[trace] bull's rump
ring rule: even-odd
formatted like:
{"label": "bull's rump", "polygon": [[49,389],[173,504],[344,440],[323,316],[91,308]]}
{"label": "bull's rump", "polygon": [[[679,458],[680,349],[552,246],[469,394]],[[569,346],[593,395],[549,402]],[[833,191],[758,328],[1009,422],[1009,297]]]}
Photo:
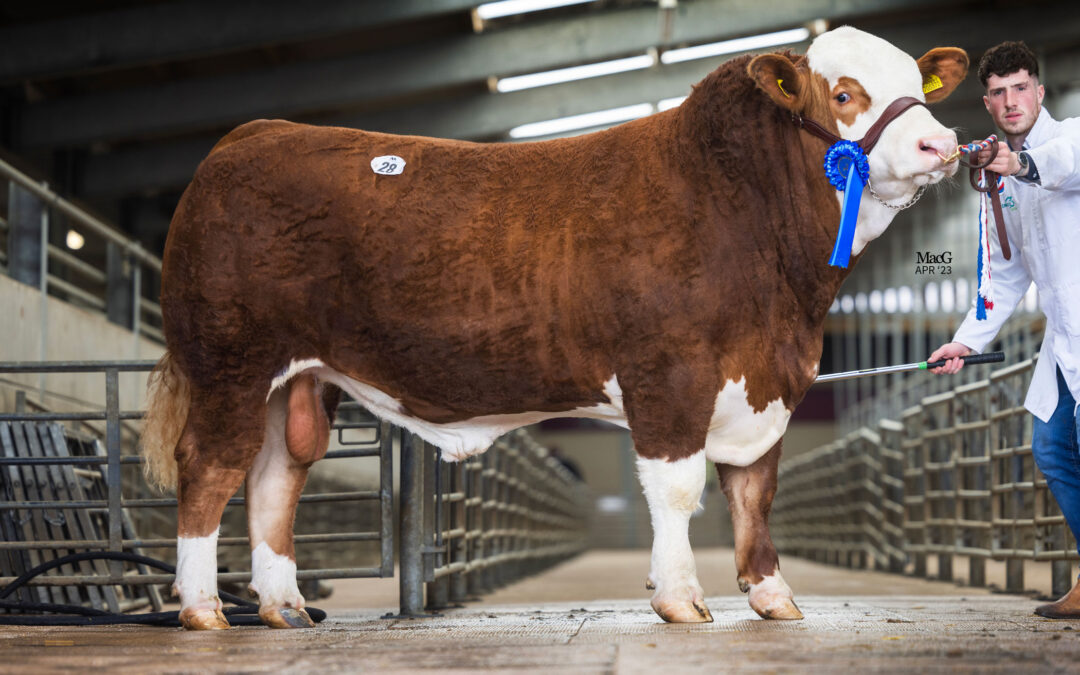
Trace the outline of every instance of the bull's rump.
{"label": "bull's rump", "polygon": [[[649,259],[656,235],[640,217],[647,209],[673,210],[664,203],[663,177],[648,173],[652,157],[635,166],[617,133],[541,144],[486,145],[275,122],[260,122],[242,127],[225,138],[199,168],[174,217],[166,250],[162,301],[169,344],[194,379],[210,384],[227,373],[268,381],[293,359],[315,358],[422,411],[430,421],[451,421],[479,415],[536,410],[571,410],[605,401],[602,385],[615,371],[614,345],[624,336],[627,305],[645,311],[642,300],[658,282]],[[401,176],[375,175],[370,160],[381,155],[398,155],[407,161]]]}

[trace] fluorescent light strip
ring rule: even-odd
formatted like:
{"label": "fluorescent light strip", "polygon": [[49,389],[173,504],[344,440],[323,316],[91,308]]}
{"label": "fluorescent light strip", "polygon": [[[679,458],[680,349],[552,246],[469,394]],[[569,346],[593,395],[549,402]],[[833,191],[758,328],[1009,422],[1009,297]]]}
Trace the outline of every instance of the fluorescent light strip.
{"label": "fluorescent light strip", "polygon": [[526,138],[549,135],[553,134],[628,121],[652,114],[653,106],[649,103],[643,103],[628,106],[521,125],[510,130],[509,134],[511,138]]}
{"label": "fluorescent light strip", "polygon": [[504,78],[498,80],[496,87],[499,92],[508,92],[612,74],[648,68],[654,64],[653,57],[648,55],[641,55],[626,58],[560,69]]}
{"label": "fluorescent light strip", "polygon": [[680,96],[678,97],[669,98],[661,100],[657,103],[657,109],[661,112],[677,107],[682,104],[682,102],[686,100],[687,96]]}
{"label": "fluorescent light strip", "polygon": [[810,35],[810,31],[806,28],[799,28],[789,30],[729,40],[725,41],[666,51],[661,56],[661,63],[669,64],[732,53],[752,50],[799,42],[807,39]]}
{"label": "fluorescent light strip", "polygon": [[485,20],[507,16],[544,10],[552,8],[587,3],[593,0],[504,0],[500,1],[482,4],[475,9],[480,18]]}

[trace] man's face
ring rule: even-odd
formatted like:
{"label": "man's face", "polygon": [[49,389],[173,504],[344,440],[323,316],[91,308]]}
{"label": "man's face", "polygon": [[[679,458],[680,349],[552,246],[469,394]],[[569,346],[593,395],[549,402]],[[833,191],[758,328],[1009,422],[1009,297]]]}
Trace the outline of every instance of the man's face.
{"label": "man's face", "polygon": [[1022,136],[1028,133],[1036,121],[1044,95],[1044,88],[1035,76],[1030,75],[1025,68],[1005,76],[992,75],[988,77],[986,94],[982,99],[997,126],[1010,136]]}

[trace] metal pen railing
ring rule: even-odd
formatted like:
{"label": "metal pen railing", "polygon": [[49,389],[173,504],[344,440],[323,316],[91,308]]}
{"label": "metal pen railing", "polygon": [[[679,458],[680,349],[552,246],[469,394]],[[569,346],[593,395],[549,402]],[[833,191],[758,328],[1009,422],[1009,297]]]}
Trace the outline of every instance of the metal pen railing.
{"label": "metal pen railing", "polygon": [[[147,497],[141,487],[141,458],[134,454],[135,438],[122,439],[121,421],[141,419],[142,412],[119,409],[119,372],[149,372],[156,364],[151,361],[113,362],[68,362],[0,364],[0,373],[103,373],[107,400],[103,410],[84,412],[0,412],[1,443],[0,470],[7,471],[7,482],[17,493],[0,500],[0,516],[16,523],[50,512],[87,513],[104,515],[105,531],[100,539],[53,536],[41,537],[41,530],[22,537],[5,537],[0,552],[28,554],[27,560],[49,560],[59,551],[91,550],[144,552],[148,548],[171,560],[177,543],[174,536],[136,536],[134,526],[125,528],[125,522],[138,523],[142,512],[162,509],[175,514],[175,497]],[[344,525],[374,520],[375,529],[296,534],[301,569],[296,573],[299,580],[351,577],[393,577],[393,445],[397,431],[388,425],[367,419],[348,419],[348,407],[333,426],[343,448],[326,453],[327,461],[371,457],[379,461],[379,487],[373,490],[351,490],[302,494],[297,522]],[[26,432],[11,425],[33,425],[92,420],[106,422],[101,453],[90,457],[66,456],[32,457],[18,451],[15,435]],[[78,472],[98,472],[107,491],[102,499],[56,499],[34,498],[20,487],[46,479],[32,474],[38,467],[65,467]],[[171,583],[172,574],[126,574],[120,561],[110,561],[108,573],[54,574],[38,577],[29,583],[46,586],[83,585],[138,585]],[[332,567],[303,564],[303,551],[308,544],[373,542],[377,549],[374,556],[377,565]],[[244,497],[236,496],[228,501],[219,547],[248,547],[247,536],[228,533],[229,509],[245,505]],[[223,583],[249,581],[250,572],[222,572],[218,578]],[[348,439],[344,433],[356,430],[367,432],[364,439]],[[363,505],[375,503],[374,514],[363,515]],[[304,517],[304,510],[315,508],[322,516]],[[11,582],[15,577],[0,577],[0,586]],[[229,556],[226,552],[223,557],[246,561],[246,556]],[[51,433],[63,435],[63,430],[56,425]]]}
{"label": "metal pen railing", "polygon": [[928,558],[936,557],[938,579],[951,580],[954,555],[968,558],[970,586],[985,586],[987,560],[1006,562],[1006,591],[1023,591],[1024,560],[1050,563],[1053,593],[1062,595],[1072,587],[1071,562],[1080,559],[1074,538],[1033,459],[1031,447],[1031,417],[1022,404],[1034,368],[1035,358],[992,372],[988,378],[927,397],[903,411],[900,421],[880,420],[874,428],[863,427],[834,442],[784,462],[780,468],[779,489],[772,511],[772,529],[778,550],[834,564],[899,571],[908,566],[913,575],[928,576]]}
{"label": "metal pen railing", "polygon": [[[485,593],[580,552],[585,546],[585,513],[590,501],[583,484],[522,429],[502,437],[487,452],[457,463],[441,463],[438,450],[400,429],[373,420],[354,403],[342,403],[333,427],[340,447],[327,453],[325,461],[377,459],[378,488],[358,490],[337,485],[301,495],[296,523],[318,525],[318,531],[296,533],[299,581],[349,577],[389,577],[394,575],[394,518],[393,451],[399,448],[401,470],[399,496],[401,614],[413,616]],[[123,422],[141,419],[142,411],[120,409],[119,373],[151,371],[153,361],[97,362],[0,363],[0,373],[99,373],[105,377],[105,408],[78,412],[0,412],[0,561],[24,569],[64,554],[89,550],[145,553],[148,548],[171,562],[175,551],[175,498],[149,495],[141,476],[141,459],[135,452],[137,433]],[[170,583],[174,577],[114,562],[80,565],[74,573],[55,572],[32,580],[29,593],[59,593],[63,587],[108,588],[118,585],[133,587]],[[220,583],[248,582],[248,560],[241,495],[229,500],[222,522],[219,561],[231,569],[217,575]],[[105,422],[101,440],[92,439],[90,455],[67,452],[66,446],[74,431],[62,429],[60,423]],[[31,436],[44,433],[54,440],[48,452],[30,452]],[[45,487],[57,483],[73,486],[92,479],[101,494]],[[366,555],[373,560],[366,566],[336,564]],[[319,552],[333,546],[349,546],[334,556]],[[109,608],[126,609],[109,595]],[[0,576],[0,587],[16,577]],[[372,529],[357,530],[357,522]]]}
{"label": "metal pen railing", "polygon": [[[421,485],[432,508],[423,513],[402,514],[402,541],[416,541],[419,555],[409,556],[402,550],[401,614],[409,616],[459,603],[536,573],[580,553],[586,546],[586,513],[591,500],[583,483],[522,429],[499,438],[487,452],[450,464],[441,461],[440,451],[416,438],[404,446],[402,461],[402,494],[409,485]],[[416,580],[424,582],[425,588],[417,587]]]}
{"label": "metal pen railing", "polygon": [[[838,427],[841,435],[861,427],[874,428],[880,419],[900,419],[906,409],[920,404],[924,398],[950,391],[958,385],[970,384],[986,377],[979,369],[968,368],[949,378],[929,377],[924,372],[890,375],[879,378],[883,382],[877,394],[861,398],[857,396],[859,380],[852,380],[834,385],[834,397],[838,412]],[[1002,351],[1012,359],[1021,360],[1032,357],[1037,351],[1042,338],[1045,320],[1042,316],[1026,315],[1018,311],[1017,316],[1001,331],[993,343],[985,347],[984,351]],[[908,359],[915,361],[926,358],[929,354],[920,348]],[[940,336],[941,341],[951,339],[952,329]],[[859,368],[883,364],[872,362],[860,363]],[[933,342],[929,350],[941,343]],[[903,339],[894,335],[895,340]]]}
{"label": "metal pen railing", "polygon": [[[12,236],[13,219],[10,212],[16,202],[33,201],[29,224],[35,231],[31,248],[37,251],[38,258],[30,275],[43,293],[57,295],[86,309],[110,315],[110,304],[122,301],[124,307],[111,312],[136,334],[163,343],[161,306],[148,296],[161,277],[162,260],[145,250],[140,243],[113,226],[88,213],[37,181],[19,171],[9,163],[0,160],[0,176],[8,180],[8,217],[0,220],[0,231],[8,245]],[[95,265],[50,242],[50,228],[63,219],[77,227],[81,234],[91,235],[103,241],[110,256],[117,257],[113,264]],[[18,265],[9,257],[6,244],[2,255],[5,271],[27,281],[14,268]],[[47,335],[46,313],[42,312],[40,335]]]}

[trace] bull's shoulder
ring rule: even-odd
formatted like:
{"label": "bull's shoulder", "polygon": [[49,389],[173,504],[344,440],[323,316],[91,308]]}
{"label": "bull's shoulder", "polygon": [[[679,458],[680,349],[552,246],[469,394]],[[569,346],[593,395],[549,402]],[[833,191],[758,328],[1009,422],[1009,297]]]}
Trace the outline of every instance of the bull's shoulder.
{"label": "bull's shoulder", "polygon": [[299,124],[279,119],[272,120],[258,119],[240,125],[221,138],[211,150],[211,154],[245,139],[257,136],[275,134],[295,129],[306,125]]}

